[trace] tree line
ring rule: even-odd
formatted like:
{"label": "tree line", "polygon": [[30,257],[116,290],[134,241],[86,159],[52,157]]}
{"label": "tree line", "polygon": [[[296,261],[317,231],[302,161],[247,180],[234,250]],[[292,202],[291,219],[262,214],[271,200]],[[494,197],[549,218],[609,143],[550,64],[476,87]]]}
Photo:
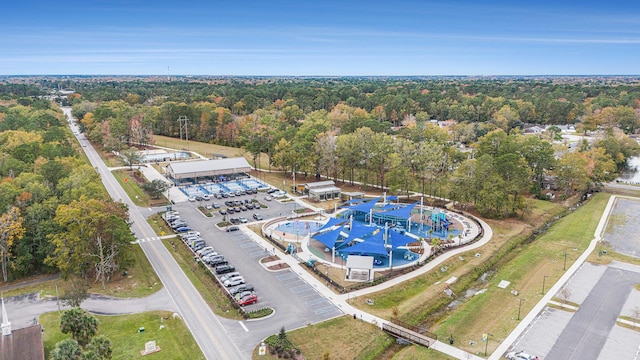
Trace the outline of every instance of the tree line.
{"label": "tree line", "polygon": [[14,280],[28,275],[60,271],[64,277],[79,276],[88,281],[93,280],[104,284],[119,270],[127,267],[131,261],[128,249],[133,237],[128,225],[128,211],[125,205],[112,201],[106,192],[97,173],[92,166],[80,157],[81,150],[70,131],[65,116],[56,105],[46,101],[36,101],[28,105],[22,105],[15,100],[3,101],[0,106],[0,261],[3,281]]}

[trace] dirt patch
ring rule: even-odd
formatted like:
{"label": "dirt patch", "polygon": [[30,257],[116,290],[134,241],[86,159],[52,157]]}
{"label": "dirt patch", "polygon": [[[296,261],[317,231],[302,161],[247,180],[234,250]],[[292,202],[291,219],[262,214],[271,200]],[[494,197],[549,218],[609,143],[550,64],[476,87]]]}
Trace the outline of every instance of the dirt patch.
{"label": "dirt patch", "polygon": [[279,260],[281,259],[278,256],[274,255],[260,259],[261,264],[262,263],[266,263]]}
{"label": "dirt patch", "polygon": [[286,263],[280,263],[268,267],[269,270],[277,270],[289,268],[289,265]]}

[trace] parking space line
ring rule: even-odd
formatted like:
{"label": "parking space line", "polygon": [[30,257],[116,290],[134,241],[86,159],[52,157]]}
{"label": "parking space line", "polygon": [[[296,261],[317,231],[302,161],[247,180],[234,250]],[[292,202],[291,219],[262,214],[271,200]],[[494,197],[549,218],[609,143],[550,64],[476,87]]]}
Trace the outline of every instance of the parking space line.
{"label": "parking space line", "polygon": [[245,332],[249,332],[248,328],[246,327],[242,321],[239,321],[240,326],[244,329]]}
{"label": "parking space line", "polygon": [[291,292],[296,294],[309,291],[310,290],[314,290],[311,286],[307,284],[302,284],[304,285],[301,285],[293,287],[289,287],[289,289]]}
{"label": "parking space line", "polygon": [[314,313],[318,315],[329,313],[336,311],[339,313],[343,313],[340,309],[334,306],[329,306],[327,307],[319,308],[314,310]]}
{"label": "parking space line", "polygon": [[322,297],[314,300],[306,301],[305,304],[311,306],[311,305],[315,305],[323,303],[331,304],[326,298]]}

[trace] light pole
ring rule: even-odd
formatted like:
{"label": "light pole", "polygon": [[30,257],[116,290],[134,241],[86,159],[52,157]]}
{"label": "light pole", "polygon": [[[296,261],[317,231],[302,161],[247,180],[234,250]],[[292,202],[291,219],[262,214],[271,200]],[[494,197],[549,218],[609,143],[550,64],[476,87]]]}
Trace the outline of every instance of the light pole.
{"label": "light pole", "polygon": [[542,294],[543,296],[545,293],[545,286],[546,278],[549,276],[545,275],[544,275],[543,279]]}
{"label": "light pole", "polygon": [[521,305],[523,300],[521,297],[519,300],[519,302],[518,315],[517,320],[520,320],[521,309]]}
{"label": "light pole", "polygon": [[484,356],[487,356],[487,352],[489,339],[490,336],[494,336],[493,335],[489,333],[485,333],[484,335],[483,333],[483,340],[485,343],[485,349]]}
{"label": "light pole", "polygon": [[566,249],[564,249],[564,261],[563,270],[566,270],[566,268],[567,254]]}

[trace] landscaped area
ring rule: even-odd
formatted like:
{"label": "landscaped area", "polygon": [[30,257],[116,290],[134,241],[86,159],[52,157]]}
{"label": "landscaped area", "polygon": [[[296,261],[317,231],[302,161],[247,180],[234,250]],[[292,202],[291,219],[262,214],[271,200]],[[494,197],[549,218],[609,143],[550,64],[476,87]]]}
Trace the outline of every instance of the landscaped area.
{"label": "landscaped area", "polygon": [[[104,335],[111,340],[113,353],[112,359],[165,359],[169,360],[180,359],[190,360],[195,359],[205,359],[197,344],[182,319],[178,316],[174,317],[171,312],[161,311],[150,312],[120,316],[105,316],[95,315],[99,322],[97,335]],[[41,315],[38,321],[42,324],[46,358],[58,342],[71,336],[60,332],[60,315],[56,312]],[[149,341],[156,341],[157,346],[162,350],[146,357],[141,356],[141,351],[145,349],[145,343]],[[139,331],[142,327],[145,331]]]}

